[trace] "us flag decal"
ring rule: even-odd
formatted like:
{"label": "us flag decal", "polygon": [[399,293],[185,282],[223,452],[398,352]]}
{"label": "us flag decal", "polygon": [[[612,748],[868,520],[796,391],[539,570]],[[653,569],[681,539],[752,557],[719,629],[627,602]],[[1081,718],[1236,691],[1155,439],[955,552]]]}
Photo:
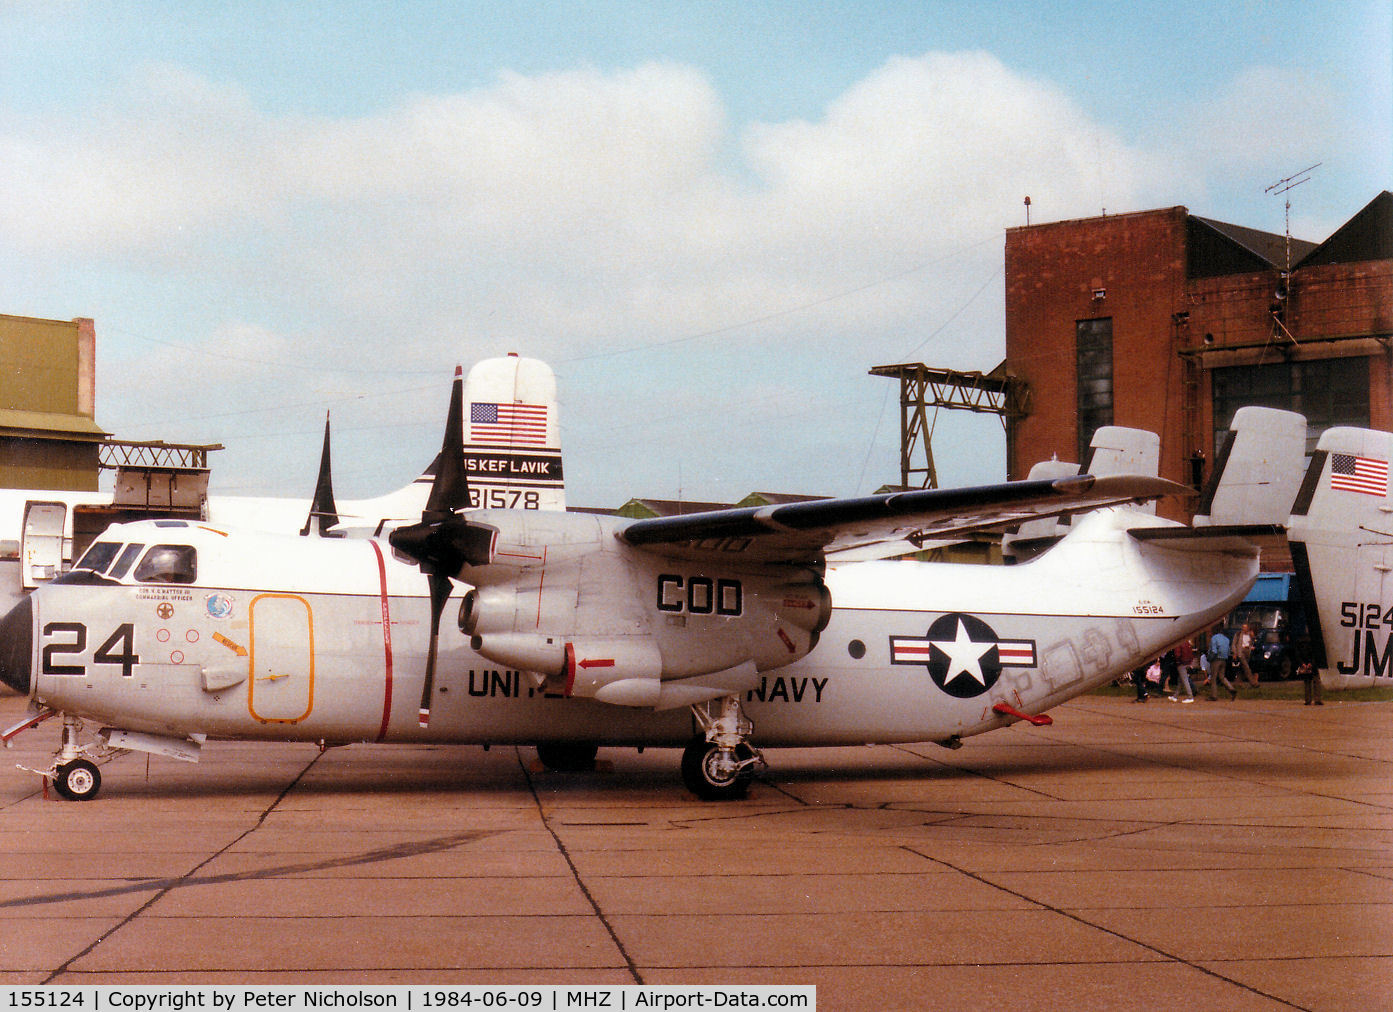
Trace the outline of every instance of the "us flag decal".
{"label": "us flag decal", "polygon": [[1347,491],[1383,497],[1388,494],[1389,465],[1387,461],[1343,453],[1331,453],[1330,488],[1336,491]]}
{"label": "us flag decal", "polygon": [[502,443],[512,445],[546,446],[547,437],[548,409],[546,405],[533,405],[521,403],[489,403],[475,402],[470,405],[470,441],[477,443]]}

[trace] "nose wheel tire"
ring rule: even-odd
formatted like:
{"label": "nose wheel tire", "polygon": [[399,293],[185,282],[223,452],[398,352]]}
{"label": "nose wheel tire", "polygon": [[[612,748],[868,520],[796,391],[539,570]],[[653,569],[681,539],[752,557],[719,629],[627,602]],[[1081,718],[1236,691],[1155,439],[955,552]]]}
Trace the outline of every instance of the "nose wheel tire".
{"label": "nose wheel tire", "polygon": [[684,785],[700,799],[710,801],[740,800],[746,796],[754,767],[746,762],[755,756],[754,750],[747,744],[741,743],[734,748],[735,769],[731,769],[722,760],[719,747],[698,737],[684,749],[681,768]]}
{"label": "nose wheel tire", "polygon": [[93,799],[98,793],[101,783],[101,775],[96,765],[86,759],[77,759],[62,765],[57,770],[53,780],[54,786],[59,795],[69,800],[84,801]]}

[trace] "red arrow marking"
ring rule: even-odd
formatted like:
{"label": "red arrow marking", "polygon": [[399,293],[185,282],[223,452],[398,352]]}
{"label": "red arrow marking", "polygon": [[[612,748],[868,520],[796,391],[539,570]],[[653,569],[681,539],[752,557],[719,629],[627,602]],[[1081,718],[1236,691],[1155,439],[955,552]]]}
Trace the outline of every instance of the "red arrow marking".
{"label": "red arrow marking", "polygon": [[582,668],[601,667],[614,667],[616,662],[612,659],[587,659],[579,662],[578,666]]}

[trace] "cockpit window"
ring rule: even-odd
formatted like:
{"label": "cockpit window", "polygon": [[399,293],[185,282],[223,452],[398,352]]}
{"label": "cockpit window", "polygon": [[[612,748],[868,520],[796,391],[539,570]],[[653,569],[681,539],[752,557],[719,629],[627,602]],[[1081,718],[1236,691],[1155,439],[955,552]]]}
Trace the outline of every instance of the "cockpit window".
{"label": "cockpit window", "polygon": [[158,545],[149,549],[136,568],[134,575],[136,580],[142,582],[187,584],[195,582],[197,575],[197,550],[191,546],[173,545]]}
{"label": "cockpit window", "polygon": [[103,542],[97,542],[90,546],[73,569],[89,570],[95,573],[104,573],[121,548],[121,543]]}
{"label": "cockpit window", "polygon": [[143,544],[137,543],[126,546],[111,570],[109,575],[113,579],[119,580],[125,577],[134,563],[146,546]]}

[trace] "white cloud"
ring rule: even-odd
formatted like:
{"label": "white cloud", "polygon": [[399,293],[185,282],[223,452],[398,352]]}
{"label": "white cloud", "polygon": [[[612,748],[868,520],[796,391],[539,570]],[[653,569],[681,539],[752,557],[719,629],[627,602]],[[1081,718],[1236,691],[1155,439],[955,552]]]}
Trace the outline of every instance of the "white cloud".
{"label": "white cloud", "polygon": [[1088,212],[1100,161],[1116,167],[1111,184],[1123,202],[1133,198],[1153,167],[1143,153],[1129,150],[1095,123],[1056,87],[1015,74],[986,52],[893,59],[833,103],[823,122],[764,125],[751,130],[751,160],[789,208],[817,209],[857,235],[923,249],[927,237],[965,238],[1019,220],[1023,197],[1029,192],[1059,217]]}
{"label": "white cloud", "polygon": [[[840,97],[819,121],[755,124],[733,137],[713,85],[696,69],[657,62],[618,72],[580,70],[531,76],[504,73],[489,87],[450,95],[420,95],[370,116],[334,119],[269,114],[236,85],[209,82],[175,66],[151,67],[96,115],[41,123],[0,122],[0,176],[16,184],[0,213],[0,255],[41,260],[71,277],[112,263],[156,293],[174,285],[197,314],[162,321],[180,341],[201,346],[205,368],[184,368],[182,402],[264,404],[352,394],[386,382],[372,371],[433,367],[478,354],[515,350],[565,361],[606,349],[671,345],[662,369],[653,354],[568,370],[579,382],[603,371],[604,390],[562,391],[571,403],[603,396],[637,417],[663,417],[687,374],[673,363],[714,344],[734,349],[740,365],[719,388],[695,397],[707,419],[752,411],[771,455],[799,444],[818,421],[766,396],[774,371],[800,382],[811,402],[911,347],[961,311],[1000,267],[1000,229],[1023,221],[1022,198],[1028,193],[1045,219],[1094,213],[1105,173],[1108,204],[1124,210],[1156,184],[1159,162],[1117,140],[1054,86],[1019,75],[986,53],[892,59]],[[999,349],[999,306],[980,298],[950,330],[957,366],[990,368]],[[101,419],[111,429],[171,415],[141,403],[132,379],[114,410],[104,382]],[[690,476],[733,448],[696,430]],[[865,445],[876,420],[845,411],[843,442]],[[820,491],[851,491],[844,460],[830,477],[808,479]],[[257,432],[255,417],[228,416],[224,443]],[[277,361],[290,363],[278,395],[265,389]],[[219,472],[227,483],[243,484],[254,462]],[[625,485],[618,460],[598,481],[604,488]],[[806,354],[818,357],[811,374],[782,365]],[[327,368],[319,382],[300,383],[316,362]],[[719,340],[673,344],[681,339],[719,330]],[[317,437],[309,435],[301,452],[312,465]]]}

